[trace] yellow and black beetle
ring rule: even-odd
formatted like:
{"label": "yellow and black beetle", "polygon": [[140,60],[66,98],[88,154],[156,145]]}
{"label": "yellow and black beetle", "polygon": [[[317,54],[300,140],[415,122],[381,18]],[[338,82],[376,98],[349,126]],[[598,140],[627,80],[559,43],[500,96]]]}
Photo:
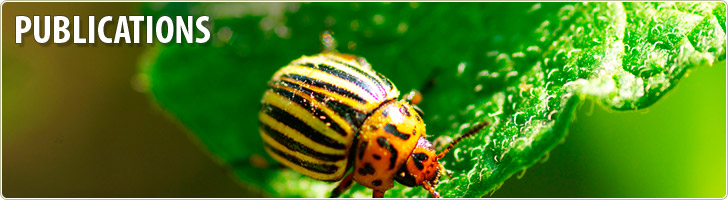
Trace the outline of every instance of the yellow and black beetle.
{"label": "yellow and black beetle", "polygon": [[481,130],[488,123],[480,123],[454,141],[438,155],[426,137],[426,131],[421,112],[416,106],[422,98],[415,90],[402,100],[397,100],[400,93],[391,81],[373,70],[365,59],[351,55],[325,51],[319,55],[301,57],[275,73],[262,100],[262,108],[259,114],[260,126],[260,133],[267,151],[273,158],[286,166],[317,180],[334,182],[341,180],[340,184],[331,192],[331,197],[337,197],[352,185],[353,181],[374,190],[373,197],[382,197],[387,190],[393,187],[394,180],[408,187],[421,186],[430,192],[433,197],[441,197],[434,189],[444,168],[438,161],[460,140]]}

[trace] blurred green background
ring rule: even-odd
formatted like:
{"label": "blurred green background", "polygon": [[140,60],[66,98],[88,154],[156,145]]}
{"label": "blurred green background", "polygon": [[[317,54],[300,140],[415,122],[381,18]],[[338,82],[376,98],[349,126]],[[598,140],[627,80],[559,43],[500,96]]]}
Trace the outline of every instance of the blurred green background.
{"label": "blurred green background", "polygon": [[[136,3],[4,3],[3,8],[3,33],[2,70],[4,121],[2,140],[2,196],[10,197],[258,197],[262,192],[252,190],[237,182],[229,170],[210,157],[185,128],[159,109],[147,94],[133,89],[140,60],[151,47],[147,45],[65,44],[39,45],[26,39],[24,44],[15,44],[15,15],[113,15],[140,15],[141,5]],[[522,179],[511,178],[491,197],[723,197],[726,193],[726,63],[719,63],[712,67],[697,68],[665,97],[647,109],[635,112],[610,112],[589,101],[580,106],[565,142],[553,150],[548,161],[529,168]],[[251,98],[259,98],[261,94],[249,94]]]}

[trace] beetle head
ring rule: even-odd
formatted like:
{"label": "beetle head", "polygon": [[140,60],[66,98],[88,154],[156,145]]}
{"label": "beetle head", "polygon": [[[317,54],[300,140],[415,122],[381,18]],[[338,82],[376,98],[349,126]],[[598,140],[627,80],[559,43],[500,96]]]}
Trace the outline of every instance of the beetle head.
{"label": "beetle head", "polygon": [[454,146],[465,138],[473,135],[481,130],[490,123],[484,122],[476,125],[467,132],[449,144],[447,148],[442,151],[438,154],[435,151],[430,141],[423,137],[419,138],[417,145],[410,156],[407,160],[404,166],[401,167],[399,171],[395,176],[396,181],[406,186],[412,187],[421,186],[430,192],[433,197],[440,197],[438,193],[434,189],[438,184],[440,176],[445,170],[442,164],[437,160],[444,157]]}

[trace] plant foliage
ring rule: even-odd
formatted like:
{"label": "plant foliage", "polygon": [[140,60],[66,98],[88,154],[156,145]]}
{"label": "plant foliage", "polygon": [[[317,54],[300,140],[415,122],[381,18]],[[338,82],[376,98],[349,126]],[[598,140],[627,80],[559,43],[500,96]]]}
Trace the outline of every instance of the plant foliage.
{"label": "plant foliage", "polygon": [[[442,161],[452,175],[445,176],[437,189],[444,197],[481,197],[497,189],[506,179],[543,159],[551,149],[564,140],[575,109],[585,98],[591,98],[614,110],[634,110],[647,107],[666,94],[686,73],[698,66],[706,66],[725,59],[725,3],[681,2],[657,3],[637,2],[561,3],[421,3],[148,3],[143,12],[156,15],[210,15],[213,39],[206,45],[162,45],[152,53],[141,72],[147,79],[150,93],[160,106],[185,125],[220,162],[230,166],[246,186],[260,189],[273,197],[326,197],[336,184],[313,180],[289,169],[279,168],[264,150],[257,128],[257,115],[260,99],[273,72],[302,55],[316,54],[323,48],[318,38],[323,31],[333,31],[339,51],[366,57],[376,71],[390,78],[400,90],[421,89],[425,97],[421,107],[424,111],[429,137],[439,148],[477,122],[488,121],[493,124],[474,137],[464,141]],[[395,185],[384,197],[428,197],[426,190]],[[372,191],[357,184],[344,197],[369,197]]]}

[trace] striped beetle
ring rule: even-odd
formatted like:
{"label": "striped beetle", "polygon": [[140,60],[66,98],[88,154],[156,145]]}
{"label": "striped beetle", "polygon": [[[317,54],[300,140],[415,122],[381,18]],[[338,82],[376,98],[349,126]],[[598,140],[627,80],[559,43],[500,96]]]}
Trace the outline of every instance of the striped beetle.
{"label": "striped beetle", "polygon": [[489,124],[480,123],[454,141],[437,155],[431,143],[426,138],[425,125],[421,117],[422,113],[416,105],[421,99],[419,93],[414,91],[405,96],[404,100],[397,100],[400,93],[390,80],[373,70],[364,58],[327,51],[318,55],[301,57],[275,73],[262,100],[262,108],[259,114],[260,132],[266,151],[277,161],[314,179],[332,182],[342,180],[331,193],[331,197],[337,197],[351,186],[354,181],[374,190],[373,197],[382,197],[387,190],[393,187],[394,180],[408,187],[422,186],[434,197],[441,197],[434,189],[445,168],[438,162],[459,140],[474,134]]}

